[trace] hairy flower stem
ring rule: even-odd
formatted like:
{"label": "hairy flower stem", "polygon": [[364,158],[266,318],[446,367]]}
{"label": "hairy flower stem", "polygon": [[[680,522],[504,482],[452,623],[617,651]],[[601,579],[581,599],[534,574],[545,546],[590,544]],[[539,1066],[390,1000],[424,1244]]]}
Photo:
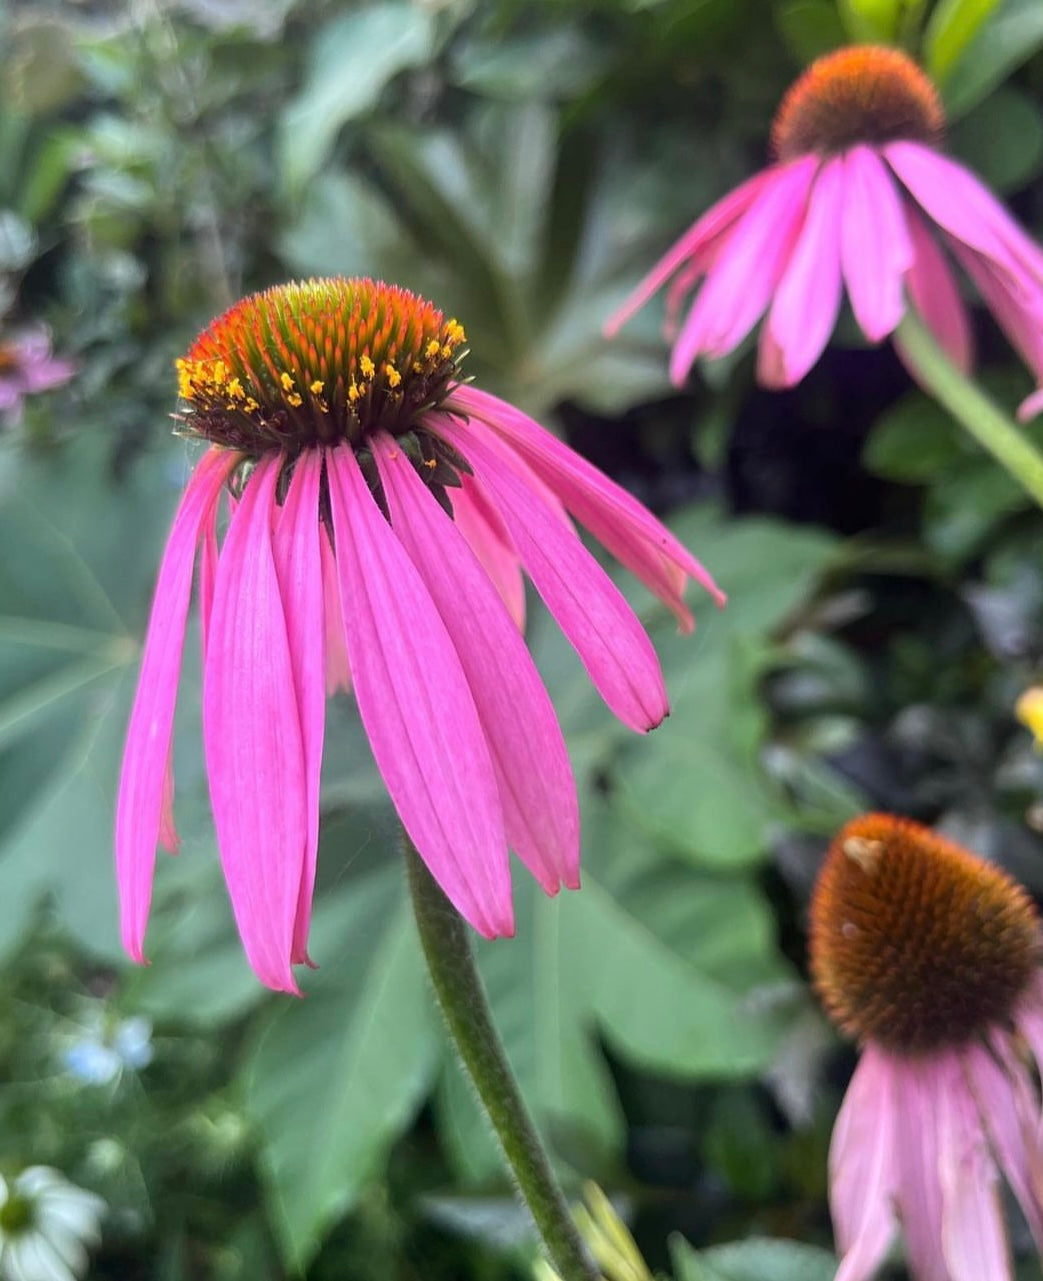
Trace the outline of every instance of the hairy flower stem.
{"label": "hairy flower stem", "polygon": [[589,1258],[509,1065],[474,958],[469,929],[445,897],[407,837],[403,834],[411,895],[420,938],[435,992],[457,1051],[497,1135],[520,1192],[531,1213],[548,1256],[562,1281],[600,1281],[600,1275]]}
{"label": "hairy flower stem", "polygon": [[1043,457],[1026,436],[983,392],[954,365],[917,315],[909,308],[893,335],[907,362],[924,388],[987,450],[1034,499],[1043,508]]}

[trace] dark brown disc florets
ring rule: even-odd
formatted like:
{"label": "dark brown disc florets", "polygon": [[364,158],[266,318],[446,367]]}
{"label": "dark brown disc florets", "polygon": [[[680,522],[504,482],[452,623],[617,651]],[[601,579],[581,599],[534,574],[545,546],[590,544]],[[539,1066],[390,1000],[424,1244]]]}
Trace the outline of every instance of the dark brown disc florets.
{"label": "dark brown disc florets", "polygon": [[936,145],[944,132],[944,115],[935,86],[909,57],[897,49],[868,45],[843,48],[816,60],[789,89],[777,112],[772,130],[772,151],[783,162],[808,154],[834,154],[860,143],[879,145],[900,139]]}
{"label": "dark brown disc florets", "polygon": [[1008,1018],[1034,975],[1040,956],[1039,918],[1028,894],[1002,871],[918,823],[884,814],[870,814],[851,821],[835,838],[821,870],[810,907],[810,952],[813,981],[831,1017],[850,1035],[900,1054],[915,1055],[962,1044]]}

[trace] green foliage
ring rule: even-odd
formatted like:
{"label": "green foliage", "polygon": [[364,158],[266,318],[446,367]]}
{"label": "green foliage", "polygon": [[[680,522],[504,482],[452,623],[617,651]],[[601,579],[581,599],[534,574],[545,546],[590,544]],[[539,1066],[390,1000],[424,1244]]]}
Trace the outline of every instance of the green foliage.
{"label": "green foliage", "polygon": [[674,1238],[672,1252],[677,1281],[760,1281],[770,1277],[772,1281],[832,1281],[838,1264],[836,1258],[825,1251],[790,1241],[752,1238],[736,1244],[695,1252],[684,1240]]}

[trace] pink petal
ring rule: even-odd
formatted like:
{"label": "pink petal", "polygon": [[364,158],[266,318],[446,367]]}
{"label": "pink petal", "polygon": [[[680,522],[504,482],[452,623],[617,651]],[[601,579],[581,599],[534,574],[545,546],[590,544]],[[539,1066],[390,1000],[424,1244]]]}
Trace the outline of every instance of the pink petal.
{"label": "pink petal", "polygon": [[957,367],[968,373],[973,363],[973,342],[967,312],[950,268],[940,247],[920,216],[910,205],[905,207],[905,216],[914,251],[913,263],[906,276],[906,286],[910,301]]}
{"label": "pink petal", "polygon": [[480,492],[465,474],[460,488],[451,493],[454,522],[484,568],[520,631],[524,631],[526,615],[525,589],[521,569],[520,559],[498,517],[492,513],[496,520],[490,520],[490,508],[482,500]]}
{"label": "pink petal", "polygon": [[429,591],[458,656],[490,748],[504,814],[507,839],[548,894],[556,893],[561,885],[579,887],[579,816],[575,785],[566,748],[553,707],[520,634],[485,571],[403,453],[387,437],[375,439],[374,450],[395,532]]}
{"label": "pink petal", "polygon": [[892,1203],[895,1177],[894,1162],[895,1146],[892,1077],[895,1067],[881,1051],[867,1046],[854,1073],[835,1125],[830,1150],[830,1202],[838,1250],[843,1255],[836,1281],[864,1281],[874,1273],[895,1234],[896,1224]]}
{"label": "pink petal", "polygon": [[893,142],[884,147],[884,155],[902,182],[926,213],[955,239],[971,250],[991,260],[997,268],[1008,275],[1010,284],[1033,290],[1043,283],[1043,251],[1019,226],[983,183],[962,166],[930,148],[911,142]]}
{"label": "pink petal", "polygon": [[319,499],[322,458],[318,450],[306,450],[300,455],[274,528],[273,549],[286,625],[302,741],[305,777],[307,834],[295,922],[291,962],[308,964],[307,942],[316,869],[319,828],[320,777],[325,723],[326,668],[323,576],[320,543],[327,540],[319,520]]}
{"label": "pink petal", "polygon": [[969,251],[962,245],[953,242],[953,252],[979,291],[996,321],[1037,378],[1043,377],[1043,290],[1028,291],[1011,283],[1010,278],[990,260]]}
{"label": "pink petal", "polygon": [[750,206],[762,188],[771,178],[775,171],[769,168],[750,178],[715,204],[699,218],[652,269],[604,325],[605,336],[611,338],[675,272],[682,264],[696,255],[727,232]]}
{"label": "pink petal", "polygon": [[224,873],[238,927],[250,965],[265,984],[279,991],[298,992],[290,965],[308,835],[308,798],[300,719],[294,681],[294,671],[271,539],[275,489],[283,457],[260,461],[248,481],[229,527],[219,561],[204,677],[204,743],[214,819]]}
{"label": "pink petal", "polygon": [[689,576],[712,594],[719,606],[727,599],[706,570],[652,513],[597,469],[530,418],[502,400],[470,387],[456,388],[448,405],[482,421],[515,450],[572,514],[625,566],[637,575],[676,615],[684,630],[691,630],[693,620],[681,597]]}
{"label": "pink petal", "polygon": [[1043,1146],[1040,1141],[1033,1085],[1026,1069],[1013,1052],[1004,1033],[994,1037],[994,1047],[1000,1057],[999,1061],[983,1047],[973,1043],[964,1053],[963,1058],[979,1113],[986,1125],[993,1150],[1007,1180],[1021,1207],[1039,1250],[1043,1254]]}
{"label": "pink petal", "polygon": [[175,789],[173,767],[173,752],[171,743],[171,750],[168,754],[164,776],[158,842],[163,848],[171,853],[178,853],[180,845],[180,841],[176,828],[173,807]]}
{"label": "pink petal", "polygon": [[503,817],[489,749],[456,650],[423,581],[375,501],[350,448],[338,447],[326,455],[345,633],[357,703],[378,766],[409,836],[450,900],[475,929],[487,937],[513,934],[511,887]]}
{"label": "pink petal", "polygon": [[351,692],[351,676],[340,606],[340,592],[336,560],[325,529],[319,539],[323,592],[323,604],[325,629],[326,679],[326,692],[329,697],[339,691]]}
{"label": "pink petal", "polygon": [[879,342],[896,327],[905,311],[903,277],[914,263],[914,253],[899,195],[889,171],[877,153],[868,146],[858,145],[849,150],[844,157],[844,194],[842,220],[842,262],[848,293],[856,319],[870,341]]}
{"label": "pink petal", "polygon": [[219,554],[217,532],[218,504],[215,508],[214,520],[208,524],[202,543],[202,553],[200,559],[199,598],[200,622],[203,654],[205,659]]}
{"label": "pink petal", "polygon": [[897,1204],[906,1242],[911,1271],[918,1281],[952,1281],[942,1252],[943,1208],[940,1168],[941,1116],[939,1099],[942,1092],[951,1089],[960,1067],[948,1056],[937,1060],[907,1060],[895,1063],[892,1081],[895,1101],[895,1143],[897,1179]]}
{"label": "pink petal", "polygon": [[625,599],[573,532],[548,508],[536,486],[540,485],[521,459],[499,442],[447,414],[429,416],[428,425],[461,451],[475,472],[476,480],[496,505],[526,569],[555,619],[577,652],[598,691],[615,714],[629,727],[643,731],[656,727],[669,711],[661,670],[651,642]]}
{"label": "pink petal", "polygon": [[1037,974],[1033,981],[1027,994],[1020,1003],[1016,1011],[1015,1020],[1017,1028],[1028,1044],[1036,1063],[1037,1071],[1043,1074],[1043,977]]}
{"label": "pink petal", "polygon": [[791,386],[799,382],[818,359],[836,323],[841,297],[840,236],[844,195],[844,161],[837,157],[823,166],[814,182],[803,226],[777,288],[760,341],[758,376],[763,385],[775,388]]}
{"label": "pink petal", "polygon": [[1017,409],[1017,418],[1021,423],[1029,422],[1043,411],[1043,388],[1040,388],[1024,400]]}
{"label": "pink petal", "polygon": [[165,844],[176,843],[170,811],[172,785],[169,766],[176,695],[197,543],[202,530],[212,521],[219,493],[237,456],[213,448],[200,460],[182,497],[160,567],[144,650],[141,672],[129,723],[121,773],[115,825],[116,866],[121,906],[121,933],[124,947],[134,960],[143,961],[143,942],[151,898],[156,846],[162,830]]}
{"label": "pink petal", "polygon": [[724,243],[681,331],[672,353],[670,372],[675,385],[682,386],[697,355],[720,357],[735,348],[746,336],[763,313],[784,270],[801,225],[810,188],[820,162],[817,157],[808,156],[767,172],[771,175]]}
{"label": "pink petal", "polygon": [[1012,1269],[999,1195],[997,1171],[988,1151],[977,1106],[962,1077],[955,1074],[937,1096],[939,1146],[939,1170],[943,1201],[943,1253],[953,1281],[1012,1281]]}

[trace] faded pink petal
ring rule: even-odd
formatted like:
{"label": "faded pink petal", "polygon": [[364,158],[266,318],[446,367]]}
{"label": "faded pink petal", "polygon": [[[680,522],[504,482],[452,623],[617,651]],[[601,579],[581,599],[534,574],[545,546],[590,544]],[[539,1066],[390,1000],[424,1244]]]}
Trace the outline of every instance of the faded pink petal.
{"label": "faded pink petal", "polygon": [[710,575],[663,524],[629,494],[529,417],[500,399],[468,386],[455,389],[447,408],[458,408],[487,425],[521,457],[562,503],[620,562],[637,575],[677,616],[684,630],[691,631],[692,618],[681,597],[689,576],[710,592],[719,606],[726,599]]}
{"label": "faded pink petal", "polygon": [[884,156],[916,201],[937,224],[969,249],[992,261],[996,267],[1008,275],[1011,284],[1035,288],[1043,284],[1043,250],[1030,239],[983,183],[964,167],[932,149],[914,142],[901,141],[888,144],[883,149]]}
{"label": "faded pink petal", "polygon": [[115,843],[123,945],[134,960],[143,961],[143,942],[151,898],[156,846],[161,834],[168,846],[176,842],[170,810],[172,783],[169,766],[176,695],[197,543],[203,530],[212,521],[219,492],[238,456],[212,449],[201,458],[182,497],[160,567],[144,649],[141,671],[126,739],[116,812]]}
{"label": "faded pink petal", "polygon": [[171,750],[168,754],[164,775],[158,842],[167,851],[174,853],[179,852],[180,841],[176,828],[173,809],[175,787],[174,783],[172,743]]}
{"label": "faded pink petal", "polygon": [[851,1081],[835,1125],[830,1150],[830,1204],[841,1262],[836,1281],[863,1281],[872,1276],[887,1251],[896,1229],[893,1201],[895,1186],[894,1152],[896,1144],[892,1082],[893,1067],[886,1056],[870,1045],[863,1053]]}
{"label": "faded pink petal", "polygon": [[291,959],[293,963],[309,963],[307,943],[316,870],[319,829],[319,793],[325,721],[326,676],[324,597],[320,541],[327,539],[319,524],[319,500],[322,457],[318,451],[304,451],[296,463],[283,506],[277,515],[273,539],[273,549],[286,625],[303,750],[306,797],[307,837],[295,921]]}
{"label": "faded pink petal", "polygon": [[899,195],[888,169],[873,148],[861,144],[850,149],[844,156],[844,188],[841,241],[843,272],[853,311],[861,329],[872,342],[879,342],[894,330],[905,311],[903,277],[914,263],[914,253]]}
{"label": "faded pink petal", "polygon": [[771,180],[764,184],[720,250],[674,346],[670,366],[671,378],[677,386],[683,385],[694,361],[699,354],[718,358],[735,348],[746,336],[763,313],[782,274],[803,221],[808,194],[820,161],[810,155],[768,172]]}
{"label": "faded pink petal", "polygon": [[466,474],[461,477],[461,486],[451,493],[454,522],[489,576],[519,630],[524,631],[526,616],[525,589],[520,560],[499,518],[482,499],[480,492]]}
{"label": "faded pink petal", "polygon": [[993,1150],[1006,1178],[1020,1205],[1039,1250],[1043,1253],[1043,1153],[1033,1084],[1025,1067],[1013,1053],[1004,1032],[993,1037],[993,1048],[1000,1060],[980,1045],[972,1044],[962,1056],[978,1111],[986,1126]]}
{"label": "faded pink petal", "polygon": [[958,368],[968,373],[973,363],[973,342],[967,312],[952,272],[941,249],[919,215],[908,203],[904,212],[913,247],[913,262],[906,276],[906,286],[910,302]]}
{"label": "faded pink petal", "polygon": [[1034,978],[1028,992],[1019,1004],[1015,1014],[1016,1027],[1028,1044],[1037,1067],[1037,1071],[1043,1076],[1043,976],[1037,974]]}
{"label": "faded pink petal", "polygon": [[1007,275],[987,259],[971,252],[954,242],[952,246],[955,255],[978,289],[1000,327],[1037,378],[1043,377],[1043,290],[1036,290],[1032,293],[1011,283]]}
{"label": "faded pink petal", "polygon": [[465,918],[486,938],[513,934],[513,913],[504,821],[488,746],[454,645],[424,583],[375,502],[350,447],[337,447],[326,454],[345,634],[358,708],[380,771],[407,832],[443,890]]}
{"label": "faded pink petal", "polygon": [[276,990],[298,992],[290,965],[308,837],[308,796],[301,722],[295,692],[295,674],[270,533],[282,455],[262,459],[251,474],[229,527],[219,561],[204,674],[203,713],[204,744],[218,846],[237,925],[250,964],[263,982]]}
{"label": "faded pink petal", "polygon": [[573,774],[557,718],[521,635],[484,570],[453,523],[418,476],[407,456],[387,436],[374,438],[374,451],[395,532],[424,582],[454,646],[474,701],[491,753],[503,809],[507,839],[548,894],[556,893],[562,884],[575,889],[579,884],[579,813]]}
{"label": "faded pink petal", "polygon": [[944,1257],[953,1281],[1011,1281],[1012,1269],[998,1192],[998,1174],[987,1149],[981,1121],[974,1099],[957,1070],[940,1090],[937,1097],[939,1173],[943,1204],[942,1221],[942,1242]]}
{"label": "faded pink petal", "polygon": [[219,555],[217,532],[217,523],[219,508],[219,501],[215,508],[214,518],[208,525],[204,534],[200,559],[199,582],[199,600],[200,624],[203,654],[205,659]]}
{"label": "faded pink petal", "polygon": [[818,359],[836,323],[841,297],[840,239],[842,209],[845,193],[843,159],[837,158],[826,163],[819,172],[812,189],[803,226],[778,285],[759,343],[758,379],[768,387],[787,387],[798,383]]}
{"label": "faded pink petal", "polygon": [[726,233],[746,211],[775,172],[769,169],[754,176],[729,193],[702,215],[646,276],[604,325],[605,337],[612,337],[683,264]]}
{"label": "faded pink petal", "polygon": [[661,723],[669,708],[660,668],[653,646],[626,600],[569,527],[561,522],[533,488],[539,483],[519,457],[469,424],[444,414],[428,418],[428,424],[462,453],[474,470],[476,480],[496,506],[536,588],[577,653],[606,703],[625,724],[642,732]]}
{"label": "faded pink petal", "polygon": [[953,1281],[942,1254],[943,1206],[940,1167],[940,1094],[951,1087],[960,1070],[949,1054],[935,1059],[894,1061],[892,1078],[895,1104],[895,1144],[897,1204],[912,1272],[917,1281]]}

